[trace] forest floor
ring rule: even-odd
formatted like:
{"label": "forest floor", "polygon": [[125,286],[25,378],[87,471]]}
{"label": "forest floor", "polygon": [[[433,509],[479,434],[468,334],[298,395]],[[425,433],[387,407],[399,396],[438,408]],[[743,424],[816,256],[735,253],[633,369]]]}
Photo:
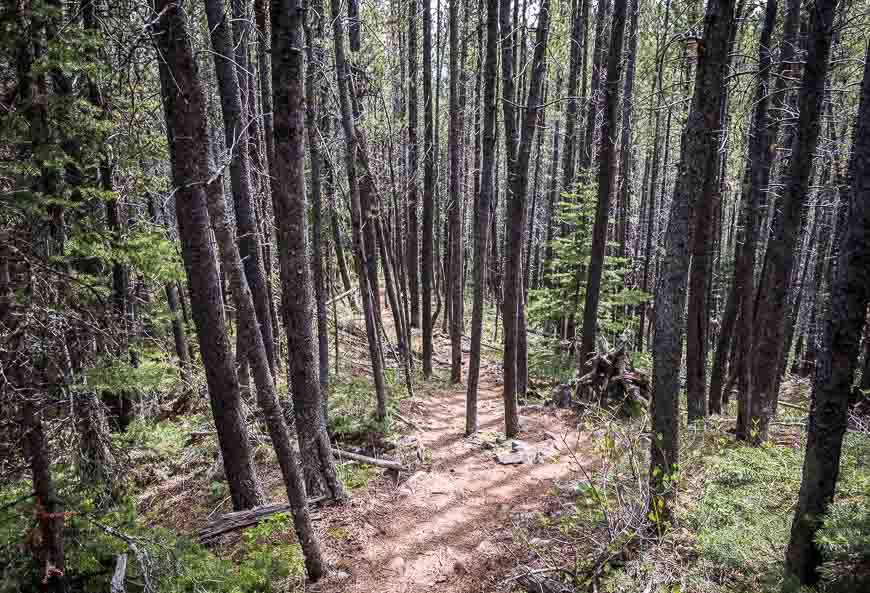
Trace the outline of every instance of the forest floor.
{"label": "forest floor", "polygon": [[[330,561],[339,569],[332,577],[309,588],[313,592],[453,592],[511,590],[505,578],[529,551],[515,536],[518,526],[536,516],[556,481],[571,481],[593,458],[590,436],[576,431],[573,413],[539,406],[523,407],[519,447],[529,451],[525,464],[501,465],[495,457],[511,451],[512,441],[503,441],[503,415],[501,365],[491,360],[483,360],[479,396],[480,434],[465,438],[465,385],[451,386],[401,401],[400,413],[419,427],[406,433],[405,446],[414,450],[415,468],[393,479],[379,480],[364,490],[355,491],[347,504],[322,510],[321,517],[326,526],[324,542]],[[436,338],[436,365],[449,349],[449,340]],[[338,533],[347,538],[342,542],[329,535]]]}

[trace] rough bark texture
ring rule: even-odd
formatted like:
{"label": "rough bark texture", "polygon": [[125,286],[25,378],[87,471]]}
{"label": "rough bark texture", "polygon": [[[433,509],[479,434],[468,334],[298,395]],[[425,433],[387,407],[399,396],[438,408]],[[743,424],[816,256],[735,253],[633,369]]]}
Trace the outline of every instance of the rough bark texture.
{"label": "rough bark texture", "polygon": [[408,100],[407,104],[408,148],[408,180],[406,262],[411,327],[420,327],[419,250],[419,233],[417,171],[418,165],[418,140],[417,136],[418,116],[418,107],[417,82],[418,78],[417,53],[417,20],[418,0],[408,0]]}
{"label": "rough bark texture", "polygon": [[288,372],[292,395],[296,429],[302,458],[307,491],[314,495],[326,494],[338,498],[343,498],[343,490],[336,476],[327,433],[320,388],[319,367],[315,357],[314,315],[311,266],[308,251],[308,207],[304,178],[304,147],[303,88],[304,74],[301,49],[303,41],[301,22],[304,17],[303,7],[295,0],[272,0],[271,6],[273,67],[272,75],[275,145],[275,167],[271,173],[276,182],[272,192],[273,209],[275,213],[282,296],[282,311],[288,349]]}
{"label": "rough bark texture", "polygon": [[466,407],[466,434],[472,434],[478,430],[477,405],[477,394],[480,369],[484,298],[486,286],[487,253],[489,239],[491,198],[494,173],[494,157],[496,145],[496,136],[495,132],[497,109],[496,99],[498,48],[498,17],[499,5],[498,0],[487,0],[486,41],[484,69],[483,116],[483,132],[480,189],[475,216],[474,245],[474,295]]}
{"label": "rough bark texture", "polygon": [[545,54],[548,38],[549,0],[543,1],[538,17],[535,50],[526,108],[523,114],[521,136],[517,143],[517,132],[515,128],[513,63],[511,58],[513,46],[516,41],[515,32],[509,35],[503,34],[512,30],[509,0],[501,0],[499,15],[502,34],[502,60],[503,108],[505,127],[505,151],[508,158],[508,210],[503,321],[504,325],[504,382],[505,432],[508,437],[516,436],[519,430],[519,422],[517,406],[517,384],[518,332],[522,326],[518,317],[525,314],[522,308],[522,273],[523,237],[526,213],[525,201],[528,184],[528,170],[536,124],[546,66]]}
{"label": "rough bark texture", "polygon": [[607,18],[610,10],[611,0],[600,0],[597,9],[595,35],[593,51],[592,75],[590,89],[590,94],[587,107],[584,138],[579,161],[579,168],[582,175],[588,175],[592,162],[594,148],[595,130],[597,122],[598,110],[601,103],[600,91],[602,70],[604,69],[606,56],[605,47],[607,40],[605,39]]}
{"label": "rough bark texture", "polygon": [[157,21],[153,37],[158,50],[165,59],[160,61],[160,75],[174,185],[176,210],[182,254],[188,278],[192,313],[196,329],[221,451],[234,509],[239,510],[260,505],[263,497],[254,467],[240,400],[239,384],[227,329],[215,252],[211,238],[210,223],[202,182],[209,179],[208,152],[201,149],[209,137],[205,115],[205,102],[199,82],[197,65],[192,56],[191,42],[186,29],[186,17],[180,7],[167,0],[158,0],[155,8],[160,17]]}
{"label": "rough bark texture", "polygon": [[[814,540],[815,533],[834,496],[838,477],[843,437],[847,427],[848,397],[857,364],[860,336],[870,298],[870,45],[868,45],[859,109],[854,134],[849,172],[848,225],[839,254],[831,296],[831,305],[825,333],[825,345],[821,352],[814,383],[801,488],[786,556],[786,590],[797,590],[799,585],[815,585],[819,578],[817,570],[822,558]],[[815,17],[812,30],[818,33],[825,31],[824,10]],[[818,57],[811,48],[809,57]],[[817,48],[820,53],[825,54],[824,48]],[[821,41],[816,36],[815,45]],[[808,70],[812,62],[808,59]]]}
{"label": "rough bark texture", "polygon": [[651,509],[664,521],[669,521],[673,491],[669,479],[678,468],[680,371],[685,320],[686,287],[692,241],[692,219],[699,201],[712,194],[717,180],[716,154],[721,126],[723,79],[726,74],[730,33],[734,18],[734,0],[711,0],[707,6],[704,31],[692,104],[683,139],[680,162],[661,264],[662,271],[656,298],[655,334],[653,340],[654,394],[652,409],[652,432],[650,473]]}
{"label": "rough bark texture", "polygon": [[746,429],[741,436],[757,444],[766,440],[778,379],[788,307],[788,291],[792,274],[813,159],[820,131],[820,115],[825,92],[825,81],[828,69],[836,0],[820,0],[811,15],[806,64],[799,94],[799,117],[795,134],[783,196],[771,232],[759,282],[755,307],[753,342],[748,360],[752,365],[752,391],[748,393],[749,405]]}
{"label": "rough bark texture", "polygon": [[38,531],[42,539],[40,549],[36,550],[34,578],[40,590],[56,593],[63,593],[69,590],[69,585],[65,576],[65,553],[63,537],[64,516],[63,509],[51,472],[51,457],[40,412],[34,402],[28,401],[22,405],[22,426],[25,431],[25,454],[32,477],[33,489],[37,504]]}
{"label": "rough bark texture", "polygon": [[464,117],[461,111],[460,88],[464,81],[464,74],[459,73],[464,67],[464,40],[460,51],[460,33],[462,27],[459,20],[459,7],[461,0],[449,0],[450,38],[451,48],[449,62],[450,77],[449,90],[449,111],[448,148],[450,168],[448,220],[450,231],[449,253],[450,257],[450,292],[448,296],[450,300],[451,378],[451,383],[460,383],[462,379],[462,337],[464,322],[463,273],[462,230],[462,198],[460,186],[463,123]]}
{"label": "rough bark texture", "polygon": [[[341,112],[341,120],[346,142],[345,165],[350,195],[354,254],[359,272],[366,269],[366,252],[362,228],[362,212],[359,193],[359,182],[356,171],[358,144],[353,118],[350,93],[350,75],[344,48],[344,28],[341,17],[339,2],[333,2],[331,11],[333,30],[333,37],[339,100]],[[380,340],[376,325],[373,300],[367,274],[359,273],[359,282],[370,358],[375,385],[376,405],[376,414],[379,419],[386,418],[387,407]]]}
{"label": "rough bark texture", "polygon": [[604,94],[605,111],[601,131],[602,137],[599,155],[599,168],[597,202],[585,299],[582,343],[579,353],[579,366],[582,375],[588,358],[595,350],[597,328],[598,310],[605,256],[611,199],[615,170],[615,147],[620,74],[622,65],[622,51],[626,9],[626,0],[614,0],[610,47],[608,51],[608,55]]}
{"label": "rough bark texture", "polygon": [[308,7],[309,16],[304,22],[306,50],[305,106],[310,168],[312,213],[312,272],[316,301],[319,374],[322,405],[326,409],[325,401],[329,383],[329,344],[326,277],[323,264],[324,256],[322,247],[323,235],[322,179],[324,130],[321,123],[330,116],[322,113],[323,101],[327,95],[319,82],[326,65],[326,56],[322,44],[324,29],[324,11],[323,0],[310,0]]}
{"label": "rough bark texture", "polygon": [[262,263],[253,190],[251,183],[247,145],[249,136],[242,104],[242,97],[234,62],[233,41],[229,18],[222,0],[206,0],[206,10],[224,127],[225,140],[229,156],[230,181],[236,220],[238,248],[244,265],[246,278],[254,299],[259,324],[271,369],[276,369],[276,358],[265,275]]}
{"label": "rough bark texture", "polygon": [[[573,5],[572,23],[570,43],[570,57],[568,78],[567,99],[565,106],[565,133],[562,169],[561,191],[570,191],[575,178],[576,128],[578,118],[577,111],[578,72],[581,66],[581,62],[585,40],[586,23],[583,21],[588,11],[589,0],[576,0]],[[554,160],[558,160],[558,156],[554,156]]]}
{"label": "rough bark texture", "polygon": [[435,212],[435,161],[434,128],[432,108],[432,28],[430,0],[422,0],[423,28],[423,97],[424,119],[424,161],[422,255],[422,311],[423,365],[424,378],[430,378],[432,374],[433,338],[433,327],[432,294],[434,287],[434,267],[435,263],[434,244]]}

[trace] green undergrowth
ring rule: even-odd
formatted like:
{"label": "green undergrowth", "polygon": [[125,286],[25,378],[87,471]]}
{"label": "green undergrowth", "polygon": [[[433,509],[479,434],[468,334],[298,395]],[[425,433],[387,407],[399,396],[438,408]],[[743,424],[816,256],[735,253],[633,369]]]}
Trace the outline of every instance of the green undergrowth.
{"label": "green undergrowth", "polygon": [[[701,495],[686,513],[686,523],[697,535],[697,551],[701,560],[719,568],[723,578],[722,591],[774,590],[779,588],[783,567],[783,560],[801,480],[803,450],[780,446],[750,447],[740,445],[729,449],[720,457],[710,458],[705,468],[706,484]],[[818,588],[823,591],[868,591],[870,587],[870,439],[866,435],[848,434],[845,439],[837,492],[833,506],[817,536],[817,541],[825,557],[823,572],[825,580]]]}
{"label": "green undergrowth", "polygon": [[[800,487],[805,443],[799,428],[789,428],[788,446],[771,442],[759,448],[737,443],[727,429],[728,423],[714,417],[705,430],[694,426],[681,429],[681,457],[674,527],[657,529],[647,509],[648,425],[639,420],[626,423],[592,410],[580,423],[594,438],[596,463],[578,467],[572,478],[555,484],[548,503],[525,538],[530,541],[560,542],[549,546],[528,546],[536,557],[546,559],[546,565],[567,567],[576,577],[575,586],[584,591],[591,586],[594,573],[598,591],[633,593],[648,591],[652,593],[748,593],[781,591],[785,551]],[[822,581],[814,591],[821,593],[864,593],[870,590],[870,436],[849,432],[845,438],[836,498],[817,535],[817,543],[823,555]]]}
{"label": "green undergrowth", "polygon": [[[98,508],[91,499],[71,498],[72,492],[64,488],[60,493],[69,512],[64,523],[66,575],[72,591],[108,591],[118,555],[127,553],[126,590],[132,593],[143,591],[147,582],[154,591],[170,593],[271,593],[279,591],[302,591],[304,587],[304,564],[301,549],[292,540],[292,519],[287,515],[276,515],[245,531],[234,561],[217,555],[207,548],[169,530],[146,525],[137,515],[133,499],[126,496],[108,510]],[[22,483],[0,490],[0,593],[40,591],[28,547],[35,537],[35,508],[32,500],[27,497],[27,486]]]}

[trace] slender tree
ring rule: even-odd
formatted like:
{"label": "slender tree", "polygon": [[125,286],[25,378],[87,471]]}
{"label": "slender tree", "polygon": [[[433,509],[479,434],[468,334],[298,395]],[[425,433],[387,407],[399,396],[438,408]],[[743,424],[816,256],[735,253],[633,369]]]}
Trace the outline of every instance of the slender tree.
{"label": "slender tree", "polygon": [[[373,297],[368,274],[362,273],[366,268],[366,251],[362,229],[362,212],[359,195],[360,190],[356,167],[359,145],[352,112],[350,74],[344,50],[344,26],[341,18],[339,2],[333,2],[331,11],[338,94],[341,112],[341,121],[345,137],[345,169],[347,177],[350,197],[354,253],[359,273],[360,295],[362,299],[369,353],[374,378],[376,399],[376,416],[380,419],[386,418],[387,412],[386,390],[384,380],[380,337],[377,330]],[[287,47],[290,52],[292,46]]]}
{"label": "slender tree", "polygon": [[484,66],[483,118],[480,192],[475,213],[474,246],[474,295],[466,407],[466,434],[472,434],[478,430],[477,403],[477,395],[480,367],[484,301],[486,286],[486,273],[490,223],[491,198],[494,173],[494,157],[496,146],[496,126],[497,106],[496,102],[497,82],[499,6],[499,0],[487,0],[485,61]]}
{"label": "slender tree", "polygon": [[522,120],[521,135],[517,139],[516,116],[514,112],[515,89],[512,58],[513,46],[516,42],[516,32],[512,27],[510,12],[510,0],[501,0],[499,16],[502,34],[502,98],[505,132],[505,152],[508,158],[508,214],[505,262],[505,279],[503,315],[504,333],[504,383],[505,433],[508,437],[516,436],[519,430],[517,403],[518,332],[523,325],[518,318],[524,314],[521,304],[522,300],[522,269],[523,239],[526,212],[525,201],[528,184],[528,170],[536,124],[546,69],[546,54],[549,30],[549,0],[543,0],[538,16],[534,54],[527,103]]}
{"label": "slender tree", "polygon": [[198,77],[198,67],[193,58],[190,39],[187,32],[186,17],[181,7],[167,0],[160,0],[154,4],[157,18],[153,34],[154,43],[161,58],[159,68],[172,170],[182,255],[187,273],[192,312],[200,347],[217,434],[234,509],[239,510],[254,507],[264,500],[252,459],[252,455],[241,407],[239,384],[227,329],[216,257],[211,237],[210,223],[203,185],[211,176],[206,146],[209,138],[205,115],[205,101]]}
{"label": "slender tree", "polygon": [[601,130],[602,138],[599,155],[599,167],[596,214],[594,224],[585,300],[582,344],[579,353],[579,366],[582,375],[588,357],[595,351],[598,311],[608,229],[611,197],[614,183],[615,145],[620,74],[622,65],[622,52],[625,23],[626,0],[614,0],[610,45],[608,55],[604,94],[604,116]]}
{"label": "slender tree", "polygon": [[653,387],[655,395],[652,406],[652,432],[650,474],[651,510],[663,521],[670,521],[673,494],[672,480],[679,467],[679,399],[683,333],[685,326],[685,293],[692,241],[692,218],[700,201],[712,195],[717,179],[716,155],[721,125],[723,94],[723,80],[727,70],[729,42],[735,7],[733,0],[711,0],[707,5],[703,38],[703,51],[699,52],[698,68],[691,108],[683,136],[680,161],[661,263],[662,271],[656,296],[655,334],[653,340]]}
{"label": "slender tree", "polygon": [[435,171],[436,148],[434,136],[432,78],[432,33],[431,6],[429,0],[422,0],[421,8],[423,16],[423,98],[424,120],[424,170],[423,193],[423,222],[421,255],[422,289],[422,311],[423,367],[424,377],[429,378],[432,374],[433,336],[434,318],[432,308],[432,298],[435,276],[435,239],[434,235],[435,225],[435,186],[436,182]]}
{"label": "slender tree", "polygon": [[[787,550],[784,589],[797,591],[800,585],[815,585],[819,579],[818,568],[823,558],[815,540],[816,532],[834,497],[839,471],[843,437],[847,428],[849,397],[857,364],[861,332],[870,298],[870,45],[868,45],[856,125],[854,130],[849,175],[847,227],[838,256],[824,343],[814,381],[801,486]],[[824,12],[814,14],[811,29],[816,35],[824,31]],[[811,46],[807,64],[808,69],[812,68],[810,57],[818,57]],[[815,45],[822,41],[814,36]]]}
{"label": "slender tree", "polygon": [[408,13],[407,51],[408,57],[408,93],[407,106],[408,148],[407,165],[408,177],[407,219],[406,264],[410,303],[410,318],[412,327],[420,327],[419,260],[419,233],[417,171],[418,165],[418,139],[417,134],[418,118],[418,104],[417,85],[418,77],[417,54],[417,22],[418,0],[409,0]]}
{"label": "slender tree", "polygon": [[308,204],[304,180],[304,72],[301,53],[296,49],[303,45],[302,21],[305,13],[298,0],[272,0],[270,13],[272,26],[272,78],[275,140],[275,166],[272,172],[275,182],[272,191],[273,208],[275,213],[282,292],[282,310],[288,349],[288,371],[292,394],[296,430],[302,456],[307,490],[315,495],[326,494],[336,498],[343,498],[343,489],[337,478],[326,428],[316,353],[317,342],[314,335],[311,261],[308,255]]}
{"label": "slender tree", "polygon": [[759,281],[755,306],[753,341],[747,360],[753,364],[751,393],[746,394],[749,398],[746,430],[740,435],[757,444],[766,440],[774,402],[778,395],[772,391],[778,383],[779,362],[784,353],[782,347],[788,301],[788,293],[811,170],[820,130],[820,118],[828,69],[836,0],[820,0],[811,15],[806,63],[799,93],[799,116],[794,137],[784,192],[772,228]]}
{"label": "slender tree", "polygon": [[450,231],[450,292],[449,297],[451,304],[450,330],[451,348],[451,383],[460,383],[462,378],[462,335],[464,327],[464,305],[462,276],[464,267],[462,245],[463,234],[462,221],[462,197],[460,189],[462,139],[464,115],[461,111],[460,88],[464,81],[464,73],[459,72],[464,68],[464,54],[465,42],[460,43],[461,26],[459,13],[461,0],[449,0],[449,30],[451,48],[449,62],[450,75],[449,92],[449,111],[448,150],[450,167],[448,216]]}

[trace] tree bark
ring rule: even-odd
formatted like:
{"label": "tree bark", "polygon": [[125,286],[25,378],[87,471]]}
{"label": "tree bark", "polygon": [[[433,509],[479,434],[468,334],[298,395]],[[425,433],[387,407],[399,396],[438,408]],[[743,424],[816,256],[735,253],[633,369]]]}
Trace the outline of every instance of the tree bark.
{"label": "tree bark", "polygon": [[305,477],[306,490],[314,496],[325,494],[338,499],[344,496],[343,488],[337,478],[329,443],[320,388],[319,366],[315,359],[316,345],[313,324],[312,282],[311,263],[308,254],[308,206],[304,180],[304,73],[300,48],[303,44],[302,23],[305,11],[298,0],[271,0],[270,13],[273,30],[271,55],[273,60],[272,78],[275,144],[275,168],[271,171],[274,182],[272,189],[273,209],[275,213],[280,274],[282,289],[282,312],[288,348],[288,370],[297,432]]}
{"label": "tree bark", "polygon": [[[868,45],[858,114],[853,138],[850,168],[848,227],[839,253],[825,335],[825,346],[821,352],[813,390],[801,487],[786,555],[784,590],[797,590],[799,585],[812,586],[819,581],[818,567],[822,560],[821,552],[815,545],[815,534],[834,497],[839,471],[843,437],[848,423],[848,398],[857,364],[861,329],[865,321],[870,292],[870,45]],[[807,79],[818,65],[812,58],[819,59],[827,56],[822,35],[829,31],[834,6],[813,15],[811,28],[813,35],[808,58],[803,90],[807,89]]]}
{"label": "tree bark", "polygon": [[613,184],[615,153],[615,136],[617,116],[620,74],[622,67],[622,53],[626,6],[626,0],[614,0],[611,37],[608,55],[604,94],[605,111],[602,126],[602,138],[599,155],[599,170],[596,214],[593,231],[584,310],[583,334],[579,357],[579,366],[581,375],[585,374],[584,369],[589,356],[594,353],[597,330],[598,310],[604,266],[611,197]]}
{"label": "tree bark", "polygon": [[422,307],[423,371],[425,379],[429,379],[432,374],[433,340],[433,327],[432,296],[434,285],[435,260],[434,247],[435,215],[435,158],[434,129],[432,107],[433,100],[432,87],[432,29],[430,0],[422,0],[423,28],[423,97],[424,119],[424,163],[422,253]]}
{"label": "tree bark", "polygon": [[692,241],[692,218],[699,200],[713,193],[717,178],[716,154],[721,126],[723,82],[727,67],[730,33],[734,20],[734,0],[711,0],[707,5],[702,49],[699,53],[698,69],[691,109],[683,137],[681,158],[665,240],[664,254],[661,263],[662,272],[656,297],[655,333],[653,340],[654,397],[652,407],[652,432],[650,473],[651,509],[660,522],[668,523],[671,518],[671,504],[674,494],[670,480],[679,467],[679,399],[683,333],[685,326],[686,287]]}
{"label": "tree bark", "polygon": [[814,156],[820,130],[820,114],[825,93],[824,87],[828,69],[836,0],[821,0],[812,12],[805,69],[799,92],[799,117],[791,154],[786,184],[771,233],[758,286],[755,308],[753,342],[747,359],[752,365],[752,389],[749,398],[747,425],[749,435],[745,430],[741,436],[757,445],[766,440],[773,407],[777,394],[773,392],[778,380],[788,306],[788,291],[796,254],[796,249]]}
{"label": "tree bark", "polygon": [[230,159],[229,168],[237,230],[238,248],[244,264],[246,278],[252,294],[267,356],[273,375],[277,366],[269,303],[266,288],[265,275],[262,264],[253,192],[250,177],[250,164],[248,158],[248,132],[242,105],[241,93],[234,60],[234,47],[229,18],[224,3],[219,0],[205,0],[206,10],[224,126],[225,140]]}
{"label": "tree bark", "polygon": [[482,339],[484,298],[486,289],[487,253],[489,240],[491,199],[494,171],[493,167],[496,144],[496,123],[497,109],[496,98],[499,22],[498,18],[499,0],[487,0],[486,43],[484,69],[483,115],[480,193],[477,202],[475,221],[474,295],[466,404],[466,434],[470,435],[478,431],[477,399],[480,365],[480,352]]}
{"label": "tree bark", "polygon": [[324,256],[322,247],[323,237],[322,179],[324,130],[321,123],[330,116],[322,113],[327,95],[318,79],[322,72],[326,70],[326,53],[323,47],[324,21],[325,18],[323,0],[309,0],[308,11],[312,14],[303,23],[306,45],[306,55],[305,100],[310,168],[312,212],[312,270],[317,316],[319,379],[322,404],[325,420],[326,396],[329,386],[329,345],[327,299],[328,294],[323,263]]}
{"label": "tree bark", "polygon": [[362,272],[366,267],[366,252],[362,230],[362,211],[360,203],[360,192],[356,169],[358,145],[358,141],[353,120],[350,93],[350,76],[344,50],[344,28],[341,17],[339,2],[333,2],[331,12],[333,28],[333,37],[339,98],[341,113],[341,119],[346,141],[345,162],[351,205],[352,229],[355,257],[359,274],[360,290],[366,327],[366,331],[376,395],[376,415],[379,420],[387,417],[387,404],[379,335],[377,331],[373,297],[367,274]]}
{"label": "tree bark", "polygon": [[465,77],[460,71],[464,69],[465,42],[460,43],[461,27],[459,17],[461,0],[449,0],[450,53],[449,64],[450,75],[449,98],[450,119],[448,133],[448,149],[450,165],[448,218],[450,230],[450,293],[448,297],[451,303],[450,331],[451,347],[451,383],[460,383],[462,379],[462,338],[464,322],[463,276],[462,227],[462,197],[460,187],[460,176],[463,124],[460,96]]}
{"label": "tree bark", "polygon": [[155,10],[159,15],[153,37],[158,51],[164,58],[159,67],[171,162],[181,249],[189,284],[192,313],[196,329],[221,451],[234,510],[256,507],[262,502],[263,496],[254,467],[244,418],[242,412],[238,379],[226,325],[220,279],[213,245],[203,183],[210,175],[206,144],[209,137],[205,115],[205,103],[183,11],[169,0],[157,0]]}
{"label": "tree bark", "polygon": [[[408,179],[406,265],[409,290],[411,327],[421,327],[420,319],[419,236],[420,222],[418,216],[418,189],[417,185],[418,151],[417,125],[419,120],[417,86],[418,75],[417,56],[417,20],[418,0],[408,0],[408,102],[407,106],[408,130]],[[424,109],[432,110],[424,100]]]}
{"label": "tree bark", "polygon": [[524,325],[519,318],[524,312],[522,306],[522,271],[523,239],[526,212],[525,203],[528,184],[528,170],[536,124],[546,69],[545,55],[548,39],[549,1],[544,0],[539,11],[534,55],[527,102],[522,121],[521,135],[518,142],[515,126],[513,65],[511,61],[513,46],[516,42],[516,34],[510,19],[510,0],[501,0],[499,16],[502,34],[502,100],[505,130],[505,151],[508,162],[508,183],[509,187],[507,235],[505,262],[505,279],[503,320],[504,328],[504,383],[505,433],[510,439],[519,433],[519,420],[517,407],[518,373],[518,333]]}
{"label": "tree bark", "polygon": [[595,131],[599,106],[599,96],[601,84],[601,76],[607,56],[605,52],[606,39],[605,39],[607,19],[610,8],[611,0],[600,0],[597,9],[595,35],[593,51],[592,75],[590,89],[590,94],[587,104],[585,130],[579,163],[579,168],[582,176],[588,176],[591,168],[594,148]]}

